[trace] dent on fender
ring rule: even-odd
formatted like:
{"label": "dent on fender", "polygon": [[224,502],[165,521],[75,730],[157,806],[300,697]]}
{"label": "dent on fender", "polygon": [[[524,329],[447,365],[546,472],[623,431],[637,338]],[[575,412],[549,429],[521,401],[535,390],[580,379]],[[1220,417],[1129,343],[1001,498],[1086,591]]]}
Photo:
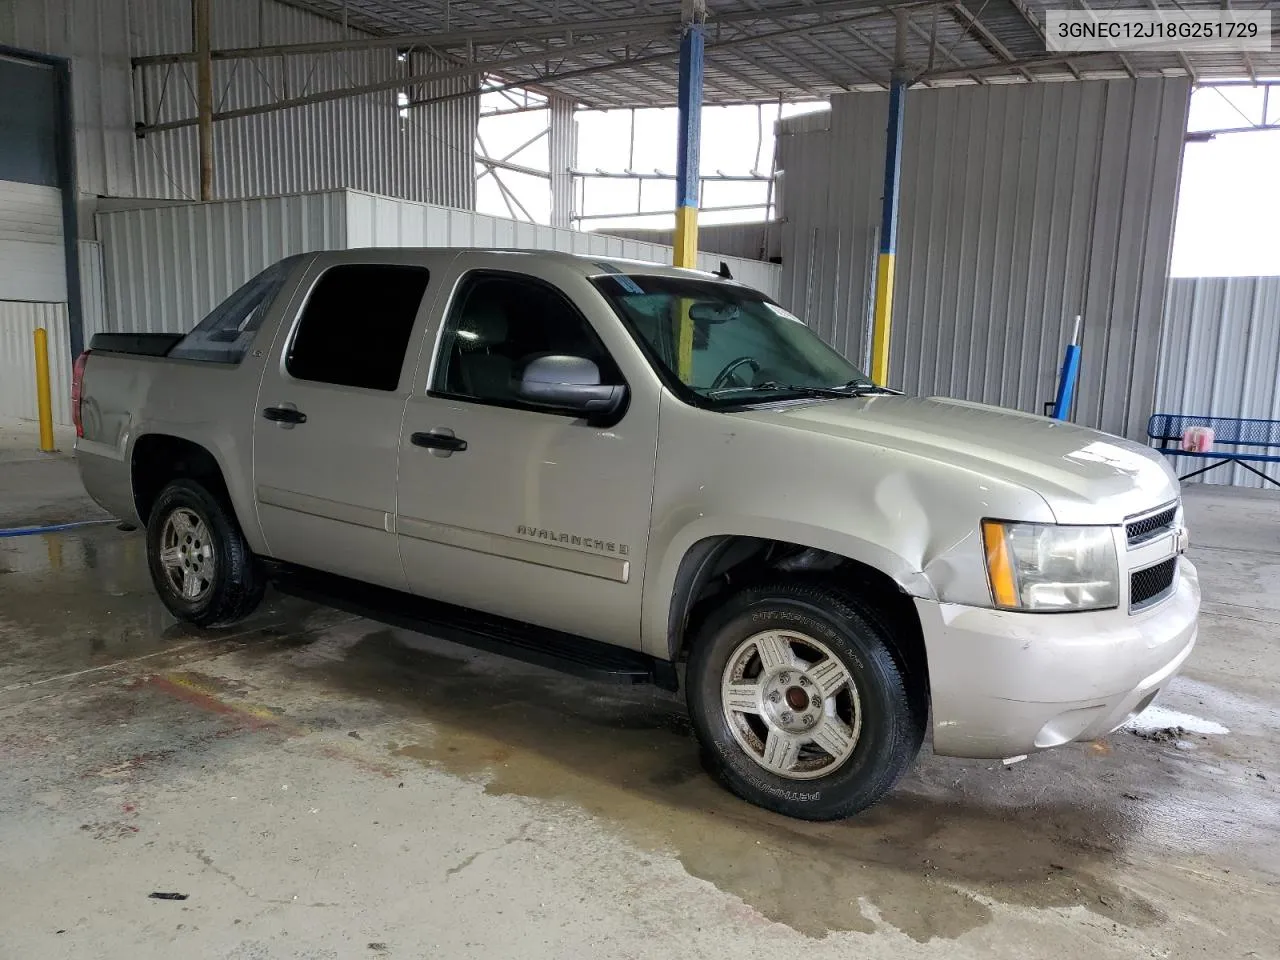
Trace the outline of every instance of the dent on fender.
{"label": "dent on fender", "polygon": [[[920,490],[918,480],[906,472],[894,472],[880,479],[873,493],[873,502],[886,527],[894,532],[895,552],[924,581],[920,589],[907,588],[912,595],[926,599],[934,599],[965,590],[973,580],[973,567],[978,529],[967,524],[960,528],[950,523],[939,525],[936,495],[930,497]],[[942,512],[941,516],[953,516],[948,512]]]}

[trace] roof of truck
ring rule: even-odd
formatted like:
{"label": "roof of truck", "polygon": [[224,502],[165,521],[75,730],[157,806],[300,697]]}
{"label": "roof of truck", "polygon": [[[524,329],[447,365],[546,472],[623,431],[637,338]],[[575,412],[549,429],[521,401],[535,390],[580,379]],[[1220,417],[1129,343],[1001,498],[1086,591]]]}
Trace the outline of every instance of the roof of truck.
{"label": "roof of truck", "polygon": [[599,276],[612,273],[656,275],[722,280],[718,274],[699,269],[681,268],[657,262],[616,257],[597,256],[550,250],[482,247],[442,247],[363,247],[344,250],[316,251],[331,255],[352,254],[354,259],[366,260],[371,254],[403,256],[414,251],[426,253],[469,253],[488,254],[518,258],[535,258],[545,263],[556,263],[578,268],[587,276]]}

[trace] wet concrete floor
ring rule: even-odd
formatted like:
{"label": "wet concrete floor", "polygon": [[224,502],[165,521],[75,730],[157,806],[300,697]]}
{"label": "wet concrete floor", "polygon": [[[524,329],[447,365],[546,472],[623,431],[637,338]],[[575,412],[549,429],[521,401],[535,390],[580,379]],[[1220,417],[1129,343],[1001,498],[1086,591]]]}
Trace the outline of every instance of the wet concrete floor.
{"label": "wet concrete floor", "polygon": [[0,957],[754,957],[771,950],[810,957],[1280,958],[1280,496],[1190,492],[1187,505],[1207,600],[1200,646],[1162,706],[1228,727],[1229,734],[1116,735],[1034,756],[1013,766],[923,756],[890,800],[853,821],[811,825],[767,814],[723,793],[700,768],[681,699],[655,690],[594,685],[272,594],[249,624],[212,634],[177,625],[152,595],[141,536],[106,526],[0,543]]}

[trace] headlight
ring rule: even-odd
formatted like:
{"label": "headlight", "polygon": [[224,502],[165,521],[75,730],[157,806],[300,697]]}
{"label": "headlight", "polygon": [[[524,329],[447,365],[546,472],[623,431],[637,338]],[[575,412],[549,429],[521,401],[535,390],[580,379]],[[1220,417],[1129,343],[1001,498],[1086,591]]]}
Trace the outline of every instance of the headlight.
{"label": "headlight", "polygon": [[1115,607],[1119,601],[1118,566],[1113,529],[1105,526],[1066,526],[984,520],[982,526],[989,582],[995,605],[1002,608],[1041,612],[1091,610]]}

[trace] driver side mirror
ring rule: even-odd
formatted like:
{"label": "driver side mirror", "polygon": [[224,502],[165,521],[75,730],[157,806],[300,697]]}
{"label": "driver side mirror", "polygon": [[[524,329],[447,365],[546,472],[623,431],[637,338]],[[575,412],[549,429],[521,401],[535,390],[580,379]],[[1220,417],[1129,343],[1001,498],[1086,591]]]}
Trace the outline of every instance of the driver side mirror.
{"label": "driver side mirror", "polygon": [[536,358],[527,364],[517,387],[520,398],[535,404],[557,410],[582,414],[592,422],[608,419],[622,409],[627,396],[627,386],[602,384],[598,366],[592,361],[585,358],[562,355],[550,355]]}

